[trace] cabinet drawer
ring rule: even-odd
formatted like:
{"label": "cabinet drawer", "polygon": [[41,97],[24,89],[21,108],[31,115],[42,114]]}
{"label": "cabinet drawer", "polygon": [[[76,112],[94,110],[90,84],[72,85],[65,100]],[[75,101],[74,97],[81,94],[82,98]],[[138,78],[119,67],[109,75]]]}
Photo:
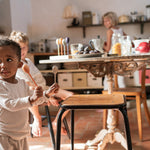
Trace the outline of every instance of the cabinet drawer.
{"label": "cabinet drawer", "polygon": [[87,83],[89,87],[101,87],[102,85],[102,78],[100,77],[93,77],[95,76],[90,73],[87,73]]}
{"label": "cabinet drawer", "polygon": [[[146,69],[146,73],[145,77],[146,75],[145,80],[145,84],[150,84],[150,69]],[[139,74],[139,80],[140,78],[139,82],[141,85],[141,81],[142,71],[140,69]]]}
{"label": "cabinet drawer", "polygon": [[73,73],[73,86],[76,87],[86,87],[87,85],[87,74],[85,73]]}
{"label": "cabinet drawer", "polygon": [[58,83],[61,88],[68,87],[72,87],[72,73],[59,73],[58,76]]}
{"label": "cabinet drawer", "polygon": [[129,77],[126,77],[125,75],[125,82],[126,86],[139,86],[140,85],[139,80],[139,71],[135,71],[134,74]]}

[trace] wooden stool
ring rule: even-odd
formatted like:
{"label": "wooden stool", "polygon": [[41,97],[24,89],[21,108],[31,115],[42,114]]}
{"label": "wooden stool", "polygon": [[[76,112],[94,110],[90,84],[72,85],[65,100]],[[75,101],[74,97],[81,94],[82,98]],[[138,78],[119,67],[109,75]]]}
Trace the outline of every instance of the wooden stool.
{"label": "wooden stool", "polygon": [[62,110],[60,111],[58,115],[57,126],[56,145],[55,150],[60,150],[61,132],[61,118],[64,112],[69,109],[70,111],[71,109],[71,150],[75,149],[74,148],[74,110],[77,109],[119,109],[122,114],[124,118],[125,128],[126,134],[127,146],[128,150],[132,150],[132,146],[130,132],[129,124],[128,119],[126,106],[126,102],[123,95],[104,94],[92,94],[88,95],[74,95],[66,99],[61,105]]}

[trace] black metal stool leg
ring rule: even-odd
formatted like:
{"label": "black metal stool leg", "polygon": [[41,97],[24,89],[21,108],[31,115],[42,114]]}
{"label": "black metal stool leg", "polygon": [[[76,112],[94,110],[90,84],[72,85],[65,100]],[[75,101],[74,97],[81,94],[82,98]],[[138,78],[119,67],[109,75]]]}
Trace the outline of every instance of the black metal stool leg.
{"label": "black metal stool leg", "polygon": [[60,150],[61,134],[61,120],[62,116],[65,111],[65,109],[64,109],[60,110],[60,112],[58,113],[57,124],[57,130],[56,139],[56,143],[55,150]]}
{"label": "black metal stool leg", "polygon": [[53,129],[51,120],[50,113],[48,107],[49,106],[45,106],[45,108],[47,116],[48,126],[50,134],[52,145],[53,143],[53,147],[55,150],[55,138]]}
{"label": "black metal stool leg", "polygon": [[[29,110],[29,124],[32,124],[33,122],[33,116]],[[30,134],[33,139],[32,129],[32,125],[31,127]]]}
{"label": "black metal stool leg", "polygon": [[71,110],[71,150],[74,150],[74,110]]}
{"label": "black metal stool leg", "polygon": [[129,121],[128,122],[127,110],[125,106],[119,109],[122,113],[124,118],[125,127],[126,133],[126,137],[128,150],[132,150],[132,144],[130,132]]}
{"label": "black metal stool leg", "polygon": [[68,137],[70,140],[70,133],[69,128],[66,118],[66,116],[63,120],[64,125],[67,132]]}

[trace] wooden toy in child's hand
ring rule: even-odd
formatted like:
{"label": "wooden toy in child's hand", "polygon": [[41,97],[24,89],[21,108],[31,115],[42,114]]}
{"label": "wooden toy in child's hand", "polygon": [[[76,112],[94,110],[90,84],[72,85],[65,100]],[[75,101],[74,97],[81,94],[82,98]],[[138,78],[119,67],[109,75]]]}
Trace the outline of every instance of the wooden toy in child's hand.
{"label": "wooden toy in child's hand", "polygon": [[52,70],[54,74],[54,83],[56,83],[56,75],[58,71],[58,68],[55,64],[52,68]]}
{"label": "wooden toy in child's hand", "polygon": [[24,72],[26,72],[29,76],[33,82],[36,87],[37,85],[35,81],[32,77],[30,73],[30,70],[27,64],[23,64],[22,68]]}

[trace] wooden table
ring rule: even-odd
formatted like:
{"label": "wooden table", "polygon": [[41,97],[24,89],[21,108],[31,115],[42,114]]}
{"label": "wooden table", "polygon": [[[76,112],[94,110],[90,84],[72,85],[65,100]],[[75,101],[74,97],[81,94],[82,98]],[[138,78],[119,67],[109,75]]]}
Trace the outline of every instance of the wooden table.
{"label": "wooden table", "polygon": [[[113,75],[115,74],[124,76],[127,75],[132,75],[135,71],[139,69],[145,65],[150,64],[150,53],[146,53],[148,54],[139,55],[125,56],[98,57],[78,58],[72,59],[68,59],[50,60],[41,60],[40,62],[41,64],[46,63],[77,63],[78,67],[84,69],[86,69],[96,77],[102,77],[106,75],[107,75],[108,79],[108,90],[109,94],[111,94],[113,89]],[[105,147],[107,143],[111,143],[111,144],[115,142],[121,143],[122,146],[126,149],[127,149],[127,145],[126,141],[124,137],[121,133],[116,127],[116,119],[113,110],[108,110],[107,125],[108,129],[102,129],[93,140],[87,141],[86,145],[90,146],[99,143],[99,150],[103,150]]]}

